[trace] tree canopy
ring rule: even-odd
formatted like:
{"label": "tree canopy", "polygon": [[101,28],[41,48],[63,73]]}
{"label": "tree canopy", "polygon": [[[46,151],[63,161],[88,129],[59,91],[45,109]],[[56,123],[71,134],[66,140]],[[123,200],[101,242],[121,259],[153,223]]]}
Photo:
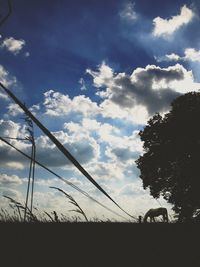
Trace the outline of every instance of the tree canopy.
{"label": "tree canopy", "polygon": [[179,216],[179,221],[186,221],[191,219],[197,213],[200,208],[200,93],[195,92],[191,92],[176,98],[172,103],[170,112],[162,116],[158,113],[153,116],[148,122],[147,126],[139,134],[143,142],[144,154],[139,157],[136,163],[141,172],[140,177],[142,179],[144,189],[148,188],[150,189],[150,193],[154,198],[158,198],[161,194],[169,203],[173,204],[173,209]]}

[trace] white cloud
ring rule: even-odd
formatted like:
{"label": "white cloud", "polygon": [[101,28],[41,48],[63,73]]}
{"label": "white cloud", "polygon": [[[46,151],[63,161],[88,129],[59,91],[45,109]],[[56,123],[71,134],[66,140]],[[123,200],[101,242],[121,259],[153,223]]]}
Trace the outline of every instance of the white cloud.
{"label": "white cloud", "polygon": [[10,176],[6,174],[0,174],[0,184],[4,186],[14,185],[18,185],[22,184],[22,181],[18,176],[14,175],[10,175]]}
{"label": "white cloud", "polygon": [[[101,109],[101,115],[107,117],[124,119],[136,123],[145,123],[150,116],[156,112],[165,112],[169,110],[171,101],[179,95],[193,90],[197,91],[200,87],[200,83],[195,83],[192,71],[187,71],[182,65],[178,64],[164,68],[153,65],[148,65],[144,68],[136,68],[131,75],[124,73],[114,74],[113,70],[109,67],[106,67],[104,62],[99,68],[99,71],[88,71],[88,73],[92,75],[94,79],[94,86],[98,88],[97,93],[103,100],[99,106]],[[107,75],[105,80],[105,75],[103,75],[102,69],[106,69],[109,70],[109,75]]]}
{"label": "white cloud", "polygon": [[174,53],[170,54],[167,54],[166,57],[168,59],[171,61],[176,61],[180,60],[180,56]]}
{"label": "white cloud", "polygon": [[[68,150],[81,164],[85,164],[98,159],[100,151],[99,145],[97,143],[94,138],[86,136],[80,135],[73,135],[69,136],[66,132],[61,131],[59,132],[55,132],[53,133],[56,137]],[[37,154],[36,155],[38,160],[47,166],[56,166],[54,167],[72,165],[60,152],[55,146],[55,145],[50,142],[48,138],[44,136],[40,136],[40,137],[36,139]]]}
{"label": "white cloud", "polygon": [[7,106],[8,112],[8,114],[12,116],[16,116],[20,114],[23,114],[24,113],[22,109],[20,108],[18,104],[12,103],[11,103]]}
{"label": "white cloud", "polygon": [[131,108],[127,107],[122,107],[109,99],[105,99],[100,105],[100,106],[102,109],[102,116],[106,118],[106,117],[114,119],[119,119],[124,120],[137,124],[144,124],[148,120],[149,116],[148,112],[145,106],[140,105],[136,105]]}
{"label": "white cloud", "polygon": [[87,97],[83,95],[76,96],[72,99],[70,99],[68,95],[65,95],[61,93],[51,90],[44,93],[45,98],[44,103],[43,103],[46,110],[45,109],[45,114],[51,116],[63,116],[67,115],[71,113],[77,113],[82,114],[85,116],[92,116],[98,113],[99,112],[99,108],[96,103],[91,101],[90,98]]}
{"label": "white cloud", "polygon": [[129,195],[133,196],[142,195],[146,194],[146,190],[144,190],[142,186],[142,183],[139,179],[138,181],[131,183],[126,184],[121,188],[120,189],[118,193],[120,195]]}
{"label": "white cloud", "polygon": [[25,44],[25,41],[22,39],[18,40],[13,38],[14,37],[8,37],[10,38],[5,38],[2,43],[1,45],[1,49],[2,48],[8,49],[7,50],[15,55],[17,55],[23,48]]}
{"label": "white cloud", "polygon": [[93,80],[95,87],[99,88],[100,87],[106,84],[108,86],[113,84],[109,84],[112,82],[113,75],[113,70],[103,62],[99,67],[99,71],[97,72],[90,70],[92,69],[87,69],[86,72],[87,73],[91,75],[94,79]]}
{"label": "white cloud", "polygon": [[107,123],[103,123],[99,122],[94,119],[83,118],[82,122],[80,123],[76,123],[72,122],[64,124],[64,128],[68,130],[71,134],[75,135],[80,135],[80,133],[86,136],[92,136],[94,133],[96,139],[98,143],[102,143],[103,142],[113,148],[129,149],[134,151],[141,152],[142,150],[142,145],[139,138],[138,133],[138,131],[134,131],[129,135],[124,135],[119,128]]}
{"label": "white cloud", "polygon": [[85,85],[85,80],[82,78],[80,78],[79,83],[81,86],[80,90],[82,91],[87,90],[86,83]]}
{"label": "white cloud", "polygon": [[83,120],[79,123],[70,122],[68,123],[64,123],[64,128],[68,130],[67,131],[74,136],[81,136],[79,135],[88,136],[86,137],[92,136],[93,133],[95,133],[95,137],[98,142],[109,142],[111,139],[113,142],[116,137],[117,139],[116,143],[118,140],[119,142],[117,135],[119,132],[119,130],[115,127],[107,123],[102,123],[95,120],[96,119],[83,118]]}
{"label": "white cloud", "polygon": [[184,79],[183,79],[179,81],[173,81],[169,83],[169,87],[170,86],[173,88],[175,88],[176,92],[183,93],[187,93],[193,91],[199,91],[200,89],[200,83],[194,81],[194,79],[192,71],[188,71],[184,70]]}
{"label": "white cloud", "polygon": [[[12,149],[7,145],[4,142],[0,141],[0,166],[7,167],[13,169],[22,169],[24,168],[23,163],[27,164],[27,160],[26,162],[23,156],[22,156],[17,152]],[[21,138],[24,137],[24,128],[18,123],[16,123],[10,120],[6,121],[2,120],[0,120],[0,136],[3,137],[10,137],[14,138],[19,137]],[[18,148],[26,152],[27,149],[29,154],[30,145],[24,143],[20,141],[10,140],[8,141],[17,146]]]}
{"label": "white cloud", "polygon": [[[35,189],[37,190],[41,189],[42,190],[46,190],[51,186],[59,187],[61,188],[66,185],[66,183],[60,179],[56,177],[54,178],[46,178],[48,179],[42,178],[38,178],[38,176],[36,180],[35,178]],[[68,178],[67,180],[69,180]]]}
{"label": "white cloud", "polygon": [[19,136],[20,128],[21,127],[20,124],[14,122],[10,120],[6,121],[4,120],[0,120],[0,136],[5,137],[3,136],[7,136],[14,137],[14,138]]}
{"label": "white cloud", "polygon": [[[23,164],[19,162],[5,162],[6,167],[12,169],[19,170],[23,170],[24,168],[24,164]],[[16,160],[19,160],[18,156],[17,158],[16,156]],[[11,158],[10,160],[12,160]]]}
{"label": "white cloud", "polygon": [[[17,201],[21,202],[23,201],[22,194],[19,190],[14,189],[6,187],[1,187],[0,190],[0,195],[2,195],[10,197]],[[7,202],[9,201],[7,200],[6,200]],[[9,202],[10,204],[10,201]]]}
{"label": "white cloud", "polygon": [[[62,131],[58,132],[53,133],[60,141],[72,154],[81,164],[86,164],[93,161],[97,160],[100,154],[100,150],[99,145],[93,137],[82,135],[84,134],[74,135],[69,135]],[[49,139],[45,136],[40,136],[35,140],[36,146],[36,159],[47,166],[53,166],[57,167],[72,166],[71,164]],[[0,142],[0,165],[11,168],[20,169],[27,167],[28,161],[25,157],[21,155],[17,152],[1,141]],[[19,124],[9,121],[0,120],[0,136],[5,137],[19,137],[23,138],[28,134],[24,132],[25,128]],[[25,153],[30,155],[31,151],[31,144],[27,142],[12,140],[8,140],[10,142]]]}
{"label": "white cloud", "polygon": [[[16,85],[17,81],[17,79],[11,75],[10,74],[1,64],[0,67],[0,81],[5,87],[9,87],[15,85]],[[3,90],[3,89],[0,88],[0,98],[7,99],[8,99],[7,93],[6,95]]]}
{"label": "white cloud", "polygon": [[171,35],[181,27],[184,25],[188,24],[192,19],[194,16],[194,14],[192,10],[190,9],[185,5],[181,8],[180,13],[181,14],[171,17],[173,18],[168,19],[164,19],[160,17],[157,17],[153,19],[153,26],[154,24],[153,35],[156,37],[167,37]]}
{"label": "white cloud", "polygon": [[40,104],[35,104],[37,105],[34,105],[28,109],[34,114],[35,116],[39,110],[40,112]]}
{"label": "white cloud", "polygon": [[[91,99],[83,95],[77,96],[71,99],[69,96],[52,90],[48,91],[44,94],[45,100],[44,98],[43,106],[45,109],[45,115],[56,117],[64,118],[64,116],[71,115],[75,116],[80,115],[86,118],[94,117],[100,115],[106,118],[119,119],[128,121],[133,123],[142,124],[146,123],[150,116],[156,112],[163,112],[168,111],[172,100],[181,94],[193,89],[198,91],[199,84],[194,82],[192,72],[186,70],[182,65],[178,64],[164,68],[153,65],[149,65],[144,68],[136,68],[131,75],[124,73],[114,73],[113,69],[108,66],[103,62],[96,71],[88,69],[86,72],[92,76],[94,85],[97,89],[97,94],[103,100],[98,104],[95,102],[91,101]],[[181,90],[180,86],[184,83],[189,87]],[[39,107],[41,110],[42,106]]]}
{"label": "white cloud", "polygon": [[172,54],[167,54],[163,56],[154,56],[155,60],[160,63],[161,62],[169,62],[176,61],[176,62],[183,59],[183,58],[178,55],[174,53],[170,53]]}
{"label": "white cloud", "polygon": [[[93,119],[84,118],[80,123],[76,123],[72,122],[64,124],[64,127],[68,132],[74,136],[81,134],[87,136],[95,136],[96,142],[101,146],[102,142],[105,148],[101,150],[101,161],[95,161],[87,166],[90,173],[94,175],[95,178],[100,179],[107,180],[118,179],[122,179],[128,176],[134,176],[135,169],[135,160],[138,156],[141,151],[143,151],[142,144],[138,135],[138,131],[134,131],[129,135],[125,135],[122,129],[120,129],[107,123],[102,123],[97,121]],[[107,157],[106,162],[105,161],[105,156]]]}
{"label": "white cloud", "polygon": [[123,170],[124,172],[124,170],[120,164],[121,163],[115,162],[100,162],[93,164],[88,167],[88,171],[95,177],[95,179],[108,181],[112,179],[115,180],[119,180],[123,178],[124,178]]}
{"label": "white cloud", "polygon": [[135,21],[137,19],[137,15],[134,9],[135,7],[135,3],[130,1],[130,2],[125,3],[125,4],[122,10],[119,14],[122,20],[123,19],[130,21]]}
{"label": "white cloud", "polygon": [[158,62],[167,61],[178,61],[182,60],[185,61],[200,62],[200,50],[197,50],[193,48],[186,48],[184,51],[184,56],[180,56],[174,53],[168,54],[164,56],[160,57],[155,57],[155,58]]}
{"label": "white cloud", "polygon": [[187,60],[196,62],[200,62],[200,50],[196,50],[192,48],[187,48],[187,50],[186,48],[184,52],[185,56],[184,59]]}

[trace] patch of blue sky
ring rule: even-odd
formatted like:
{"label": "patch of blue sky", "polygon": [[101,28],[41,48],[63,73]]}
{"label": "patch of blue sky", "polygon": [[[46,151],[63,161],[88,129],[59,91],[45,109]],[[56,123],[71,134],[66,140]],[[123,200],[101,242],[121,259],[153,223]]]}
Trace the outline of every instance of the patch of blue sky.
{"label": "patch of blue sky", "polygon": [[[3,100],[0,96],[0,105],[1,107],[0,112],[0,116],[1,120],[3,117],[7,112],[7,106],[8,105],[4,104],[8,102],[4,99]],[[0,93],[2,92],[1,90]]]}
{"label": "patch of blue sky", "polygon": [[109,162],[110,161],[110,157],[108,157],[105,153],[107,146],[108,148],[108,143],[106,142],[101,142],[100,149],[100,153],[99,162]]}
{"label": "patch of blue sky", "polygon": [[188,62],[188,68],[192,70],[195,82],[196,81],[200,81],[200,61],[196,62],[190,62],[192,61]]}
{"label": "patch of blue sky", "polygon": [[161,13],[163,18],[168,18],[175,15],[179,12],[180,8],[181,5],[182,7],[185,3],[188,7],[189,6],[193,3],[199,4],[198,0],[190,1],[192,0],[179,0],[173,1],[175,0],[168,0],[165,4],[163,9],[163,5],[160,0],[147,0],[149,1],[143,0],[135,0],[135,6],[138,12],[142,14],[144,15],[142,16],[148,17],[151,19],[152,19],[158,16],[161,16]]}

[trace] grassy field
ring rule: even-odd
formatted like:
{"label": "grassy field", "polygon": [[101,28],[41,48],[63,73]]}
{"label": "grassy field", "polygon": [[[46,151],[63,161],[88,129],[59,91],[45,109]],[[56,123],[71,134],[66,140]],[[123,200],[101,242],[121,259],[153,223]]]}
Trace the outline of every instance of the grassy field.
{"label": "grassy field", "polygon": [[167,266],[171,267],[175,266],[179,267],[186,266],[196,267],[200,266],[199,246],[198,246],[200,230],[198,224],[192,224],[188,225],[184,224],[164,224],[160,223],[150,224],[126,223],[94,223],[86,222],[84,223],[78,222],[76,223],[36,223],[32,224],[28,223],[0,223],[1,247],[1,263],[4,258],[7,264],[1,266],[21,266],[25,261],[31,262],[32,266],[78,266],[82,267],[111,266],[119,267],[128,266],[134,266],[138,267],[147,266]]}

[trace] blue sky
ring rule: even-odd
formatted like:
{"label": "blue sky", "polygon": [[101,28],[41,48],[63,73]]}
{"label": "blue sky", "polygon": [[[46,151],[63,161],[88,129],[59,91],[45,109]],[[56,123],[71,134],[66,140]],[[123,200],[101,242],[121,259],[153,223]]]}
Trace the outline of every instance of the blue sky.
{"label": "blue sky", "polygon": [[[83,165],[112,197],[131,213],[137,215],[144,212],[150,207],[159,205],[142,187],[135,161],[142,152],[142,144],[138,136],[138,131],[143,128],[149,118],[156,112],[163,114],[170,110],[170,103],[175,97],[190,91],[198,91],[200,87],[199,69],[200,65],[200,6],[198,1],[168,1],[164,3],[155,0],[117,1],[31,1],[19,0],[12,3],[12,15],[1,28],[0,49],[0,80],[14,92],[55,135]],[[47,173],[37,167],[36,172],[37,178],[36,182],[35,203],[42,209],[68,211],[67,201],[50,190],[49,185],[60,186],[75,197],[90,216],[99,216],[103,214],[112,219],[113,215],[102,211],[98,207],[84,199],[76,192],[72,191]],[[39,160],[105,203],[116,210],[114,206],[93,188],[64,158],[39,130],[35,127],[37,154]],[[0,175],[1,195],[6,192],[23,201],[27,182],[28,162],[1,143]],[[0,97],[1,111],[0,134],[15,137],[24,136],[24,126],[19,108],[2,93]],[[27,143],[12,141],[21,149],[30,154],[30,147]],[[160,202],[170,208],[161,198]],[[2,201],[4,207],[9,203]]]}

